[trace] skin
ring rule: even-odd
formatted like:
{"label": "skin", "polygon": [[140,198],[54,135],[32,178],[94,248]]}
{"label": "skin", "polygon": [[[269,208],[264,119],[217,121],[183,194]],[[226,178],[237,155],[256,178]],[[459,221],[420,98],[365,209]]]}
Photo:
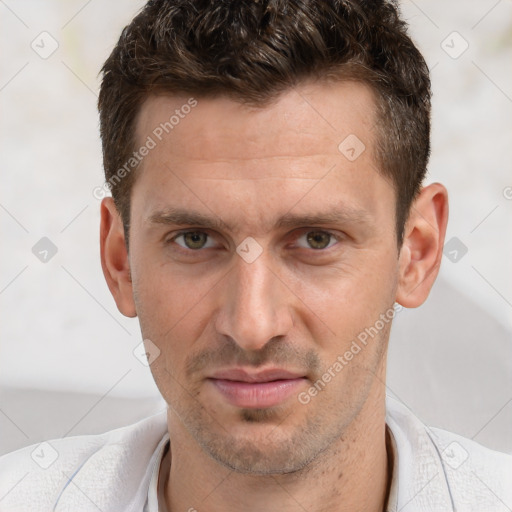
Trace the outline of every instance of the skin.
{"label": "skin", "polygon": [[[448,214],[447,189],[437,183],[424,187],[411,209],[401,250],[397,249],[395,226],[395,190],[377,169],[373,151],[375,140],[374,96],[365,85],[349,82],[334,84],[308,82],[286,92],[264,108],[249,108],[227,98],[197,98],[199,104],[144,158],[132,191],[129,254],[126,249],[121,219],[110,197],[103,200],[101,210],[101,251],[104,274],[121,314],[139,317],[142,332],[161,352],[151,365],[153,376],[167,404],[173,464],[166,461],[163,473],[167,510],[250,511],[382,511],[390,479],[385,438],[385,374],[390,322],[305,405],[298,400],[298,393],[307,391],[350,348],[352,341],[397,302],[405,307],[418,307],[427,298],[440,264]],[[275,406],[259,408],[238,407],[228,402],[209,379],[215,371],[236,367],[248,369],[284,368],[304,377],[293,394]],[[138,116],[137,137],[141,142],[189,98],[163,96],[147,98]],[[171,208],[197,212],[218,223],[214,230],[202,224],[167,224],[161,216]],[[367,148],[355,161],[349,161],[337,148],[349,134],[355,134]],[[263,252],[250,264],[235,251],[248,236],[256,240]],[[277,225],[281,216],[327,216],[337,209],[345,209],[345,217],[334,219],[299,219],[296,224]],[[176,237],[183,229],[203,234]]]}

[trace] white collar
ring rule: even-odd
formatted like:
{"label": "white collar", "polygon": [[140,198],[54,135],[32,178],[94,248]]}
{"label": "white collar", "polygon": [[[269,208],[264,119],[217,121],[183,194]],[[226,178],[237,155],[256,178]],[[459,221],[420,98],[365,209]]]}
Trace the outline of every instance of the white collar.
{"label": "white collar", "polygon": [[163,494],[165,480],[164,476],[167,477],[163,471],[162,474],[162,478],[159,478],[161,473],[162,462],[168,452],[170,454],[170,440],[169,433],[167,432],[159,443],[155,451],[156,455],[152,469],[152,473],[149,485],[147,500],[144,507],[143,512],[167,512],[165,505],[164,492]]}

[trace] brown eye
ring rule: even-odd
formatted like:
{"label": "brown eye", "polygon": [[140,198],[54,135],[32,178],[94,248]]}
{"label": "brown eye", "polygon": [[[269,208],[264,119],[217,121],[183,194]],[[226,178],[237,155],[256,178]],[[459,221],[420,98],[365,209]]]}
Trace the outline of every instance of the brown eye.
{"label": "brown eye", "polygon": [[[205,247],[208,241],[208,236],[205,232],[194,231],[192,232],[186,232],[182,233],[175,237],[176,243],[181,246],[189,249],[196,250],[201,249]],[[183,241],[181,244],[178,240],[183,239]]]}
{"label": "brown eye", "polygon": [[308,244],[312,249],[319,250],[324,249],[330,246],[331,239],[334,237],[331,234],[323,231],[313,231],[308,233],[306,238]]}

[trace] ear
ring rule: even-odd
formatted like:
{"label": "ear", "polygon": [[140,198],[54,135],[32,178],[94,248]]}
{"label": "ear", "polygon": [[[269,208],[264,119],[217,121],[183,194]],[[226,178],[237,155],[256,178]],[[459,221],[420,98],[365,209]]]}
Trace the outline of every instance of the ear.
{"label": "ear", "polygon": [[125,236],[123,224],[119,213],[112,198],[107,197],[102,200],[101,207],[100,241],[101,263],[105,278],[119,310],[124,315],[128,317],[133,317],[137,316],[133,296],[133,291],[130,273],[129,257],[125,242]]}
{"label": "ear", "polygon": [[441,262],[445,235],[448,218],[448,194],[446,188],[437,182],[423,188],[411,207],[410,214],[405,226],[404,239],[399,258],[399,279],[398,283],[396,301],[405,307],[412,308],[420,306],[427,298],[437,276]]}

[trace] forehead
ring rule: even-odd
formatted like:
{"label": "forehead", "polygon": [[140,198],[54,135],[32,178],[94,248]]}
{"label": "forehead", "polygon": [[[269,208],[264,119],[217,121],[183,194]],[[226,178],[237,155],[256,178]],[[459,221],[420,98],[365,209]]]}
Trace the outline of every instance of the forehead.
{"label": "forehead", "polygon": [[[349,136],[356,136],[365,146],[366,157],[371,156],[375,129],[375,102],[374,95],[370,88],[362,84],[353,82],[338,82],[329,84],[306,83],[285,92],[270,104],[262,107],[248,107],[226,97],[207,98],[186,96],[153,96],[148,98],[141,107],[136,130],[138,142],[143,143],[148,136],[154,139],[158,147],[145,158],[142,167],[149,165],[165,153],[175,165],[181,160],[201,162],[258,161],[273,159],[284,161],[289,158],[309,160],[316,158],[325,161],[328,155],[340,157],[339,145]],[[251,176],[255,179],[282,174],[282,166],[262,166]],[[321,174],[321,169],[302,169],[309,174]],[[234,168],[225,169],[230,176]]]}
{"label": "forehead", "polygon": [[192,210],[220,218],[235,227],[237,231],[250,230],[255,233],[268,229],[289,211],[302,215],[322,215],[341,206],[348,210],[365,212],[374,220],[388,218],[391,225],[394,208],[394,191],[378,172],[373,155],[375,124],[375,102],[372,90],[353,81],[333,84],[308,83],[289,90],[266,107],[250,107],[224,97],[209,98],[181,96],[161,96],[149,98],[142,107],[138,118],[137,137],[140,146],[151,138],[153,146],[141,163],[132,193],[132,221],[145,223],[156,213],[175,208]]}

